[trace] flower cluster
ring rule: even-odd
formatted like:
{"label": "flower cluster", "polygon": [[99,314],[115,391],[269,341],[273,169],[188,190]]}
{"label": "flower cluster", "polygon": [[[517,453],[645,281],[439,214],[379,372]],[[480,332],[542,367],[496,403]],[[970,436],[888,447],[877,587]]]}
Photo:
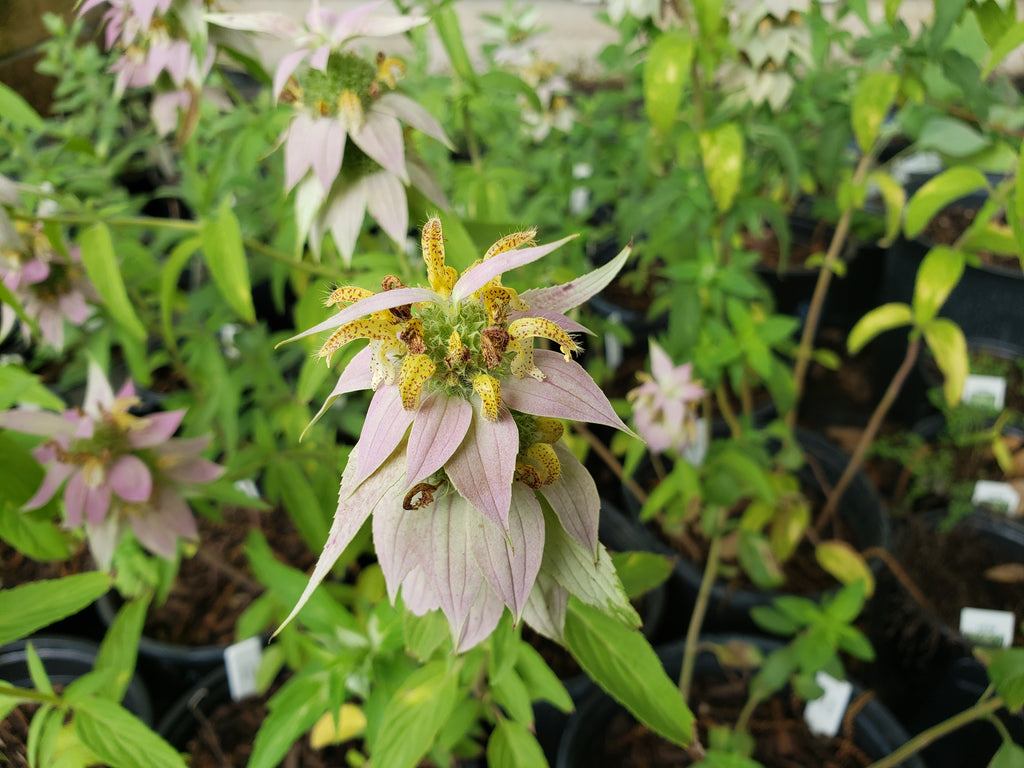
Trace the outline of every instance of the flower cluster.
{"label": "flower cluster", "polygon": [[[345,305],[335,316],[294,338],[334,329],[318,354],[327,361],[343,344],[365,338],[370,343],[349,362],[318,418],[339,395],[361,389],[375,390],[360,437],[343,476],[338,507],[328,541],[295,614],[371,514],[374,542],[392,600],[400,591],[407,607],[419,614],[439,607],[448,619],[457,648],[469,648],[490,635],[505,607],[546,635],[560,638],[568,596],[611,566],[597,539],[599,500],[593,479],[562,442],[562,419],[589,421],[628,431],[596,384],[570,356],[579,349],[571,334],[587,330],[563,314],[603,288],[623,266],[628,250],[604,267],[567,284],[520,293],[502,283],[501,274],[539,259],[570,239],[533,247],[534,230],[518,232],[500,239],[461,276],[446,263],[441,223],[434,217],[422,229],[422,247],[430,288],[404,287],[396,277],[386,278],[379,294],[355,287],[340,287],[329,296],[328,306]],[[533,349],[537,337],[550,339],[560,351]],[[621,596],[606,594],[599,599],[613,602]]]}
{"label": "flower cluster", "polygon": [[[65,321],[79,326],[91,314],[87,300],[95,300],[94,292],[80,264],[80,250],[77,246],[62,252],[57,250],[40,224],[21,222],[12,224],[3,217],[0,228],[0,280],[22,307],[26,316],[36,323],[43,340],[59,350],[63,349]],[[14,326],[17,316],[13,308],[4,303],[0,308],[0,339],[5,338]],[[21,332],[27,343],[30,338],[31,328],[23,323]]]}
{"label": "flower cluster", "polygon": [[109,69],[117,75],[115,93],[120,94],[127,88],[142,88],[159,85],[162,74],[166,76],[173,87],[165,89],[152,100],[151,111],[155,126],[161,134],[169,133],[176,126],[179,111],[187,112],[195,108],[196,100],[211,69],[215,58],[215,47],[210,43],[203,15],[207,4],[202,0],[85,0],[79,8],[80,16],[99,6],[106,6],[102,18],[105,29],[106,48],[119,51],[122,55]]}
{"label": "flower cluster", "polygon": [[216,22],[238,29],[279,33],[292,38],[297,48],[283,57],[274,73],[274,94],[294,108],[293,119],[283,135],[286,191],[295,190],[295,206],[300,238],[318,253],[324,236],[329,231],[347,264],[350,260],[367,211],[395,243],[404,244],[409,229],[405,186],[412,183],[439,206],[447,207],[446,198],[424,164],[405,149],[403,123],[451,146],[440,125],[421,105],[395,90],[406,69],[402,61],[379,53],[374,62],[344,48],[356,37],[388,37],[427,23],[427,16],[373,16],[379,0],[357,6],[339,15],[314,3],[301,29],[289,19],[272,14],[234,14],[213,17]]}
{"label": "flower cluster", "polygon": [[696,410],[691,406],[704,396],[705,390],[692,379],[692,362],[675,367],[668,355],[655,341],[650,339],[651,375],[642,372],[638,374],[642,384],[628,393],[628,399],[632,402],[635,427],[652,451],[660,452],[672,449],[681,453],[699,439]]}
{"label": "flower cluster", "polygon": [[211,481],[222,475],[223,468],[199,456],[208,444],[208,438],[180,439],[171,438],[184,417],[184,409],[135,417],[129,410],[139,402],[131,382],[127,382],[116,395],[96,363],[92,363],[83,407],[60,414],[20,409],[0,412],[0,427],[51,438],[35,449],[33,455],[47,469],[45,477],[36,493],[23,507],[33,510],[47,503],[63,485],[65,524],[70,528],[83,527],[94,558],[101,569],[108,569],[114,551],[126,527],[130,527],[141,546],[168,560],[176,556],[178,539],[197,539],[196,523],[184,496],[194,485]]}

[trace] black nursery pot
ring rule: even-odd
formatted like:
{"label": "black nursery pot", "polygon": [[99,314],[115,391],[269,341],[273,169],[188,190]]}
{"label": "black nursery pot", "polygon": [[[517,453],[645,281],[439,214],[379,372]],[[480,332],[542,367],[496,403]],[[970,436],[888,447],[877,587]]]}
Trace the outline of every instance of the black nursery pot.
{"label": "black nursery pot", "polygon": [[[838,517],[847,531],[852,544],[859,550],[871,547],[891,548],[891,530],[889,517],[876,491],[862,472],[858,472],[842,498],[837,510]],[[787,593],[773,590],[743,589],[730,588],[725,582],[719,581],[712,586],[704,627],[709,631],[726,632],[759,631],[749,615],[753,607],[770,605],[775,598]],[[669,587],[670,610],[666,616],[666,631],[676,638],[684,633],[703,575],[703,567],[684,558],[659,539],[645,527],[643,532],[652,550],[677,556]],[[830,489],[837,483],[849,460],[848,456],[824,438],[804,430],[795,430],[797,439],[809,460],[796,474],[804,488],[821,489],[815,468],[819,468]],[[634,498],[634,518],[639,509]],[[877,561],[871,565],[877,571]]]}
{"label": "black nursery pot", "polygon": [[[20,688],[34,688],[28,667],[26,646],[30,643],[40,658],[50,682],[55,686],[65,686],[94,669],[99,649],[97,644],[86,640],[55,635],[39,635],[0,647],[0,679]],[[149,726],[153,721],[153,710],[149,694],[137,675],[133,675],[121,705]]]}
{"label": "black nursery pot", "polygon": [[[186,689],[194,685],[208,672],[223,667],[226,645],[185,646],[158,640],[142,635],[139,644],[139,670],[149,682],[157,712],[166,711]],[[95,602],[97,611],[105,624],[109,627],[119,610],[119,600],[108,593]]]}
{"label": "black nursery pot", "polygon": [[[604,750],[604,735],[613,719],[625,710],[607,695],[594,688],[583,704],[570,719],[560,746],[555,768],[609,768],[609,762]],[[871,697],[855,716],[853,739],[860,750],[871,759],[876,760],[888,755],[908,740],[906,731],[881,703]],[[723,678],[725,673],[714,654],[709,651],[701,651],[696,656],[694,671],[695,679]],[[781,646],[778,641],[761,637],[726,635],[704,635],[701,640],[716,644],[738,640],[754,644],[765,654]],[[659,650],[659,656],[670,677],[678,678],[682,662],[683,644],[676,643]],[[925,768],[925,762],[917,756],[913,756],[898,764],[902,768]],[[856,699],[864,690],[855,683],[851,701]]]}
{"label": "black nursery pot", "polygon": [[[973,642],[913,599],[887,570],[879,577],[875,599],[869,604],[866,616],[868,633],[877,653],[871,682],[881,698],[914,735],[975,704],[988,686],[987,672],[972,654]],[[1024,562],[1024,526],[1004,515],[977,509],[973,513],[961,519],[952,530],[969,533],[970,539],[965,545],[987,554],[992,564]],[[989,722],[977,722],[957,730],[930,745],[923,753],[931,768],[958,768],[971,765],[986,765],[1001,743],[1000,737]],[[998,714],[1018,743],[1024,743],[1024,715],[1011,716],[1004,710]],[[922,519],[936,529],[945,515],[945,510],[921,514]],[[1017,615],[1018,627],[1023,617]]]}

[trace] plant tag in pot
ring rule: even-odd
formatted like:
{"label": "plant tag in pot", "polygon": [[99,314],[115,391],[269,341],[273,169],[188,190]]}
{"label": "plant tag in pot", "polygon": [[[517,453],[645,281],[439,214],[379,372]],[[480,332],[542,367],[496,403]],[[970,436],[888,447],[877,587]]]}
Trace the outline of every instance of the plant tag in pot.
{"label": "plant tag in pot", "polygon": [[975,485],[971,500],[973,505],[983,507],[1009,515],[1014,515],[1019,508],[1021,500],[1020,495],[1014,487],[1007,483],[983,480],[978,480]]}
{"label": "plant tag in pot", "polygon": [[851,682],[838,680],[824,672],[820,671],[814,677],[820,687],[824,689],[824,694],[817,699],[807,703],[804,713],[805,721],[810,731],[816,735],[832,738],[837,734],[848,706],[853,688]]}
{"label": "plant tag in pot", "polygon": [[1005,378],[999,376],[979,375],[972,374],[967,376],[963,387],[961,399],[962,403],[997,411],[1002,411],[1005,405],[1007,383]]}
{"label": "plant tag in pot", "polygon": [[961,611],[959,629],[961,634],[978,644],[989,647],[1006,648],[1010,647],[1013,641],[1015,624],[1015,617],[1012,612],[992,610],[969,607],[963,607]]}
{"label": "plant tag in pot", "polygon": [[257,674],[261,659],[263,642],[260,637],[255,636],[228,646],[224,652],[224,661],[232,700],[236,701],[257,694]]}

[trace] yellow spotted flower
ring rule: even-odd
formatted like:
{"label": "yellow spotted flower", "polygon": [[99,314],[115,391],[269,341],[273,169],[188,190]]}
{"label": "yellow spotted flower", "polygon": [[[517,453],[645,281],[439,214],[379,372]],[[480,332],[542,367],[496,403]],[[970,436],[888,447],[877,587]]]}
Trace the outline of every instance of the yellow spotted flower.
{"label": "yellow spotted flower", "polygon": [[[502,282],[502,274],[542,258],[572,238],[535,246],[535,229],[502,237],[461,275],[447,264],[441,221],[432,217],[423,228],[421,242],[429,287],[404,287],[396,277],[386,277],[378,294],[349,286],[335,290],[327,305],[344,306],[333,317],[291,339],[330,332],[318,355],[328,361],[341,346],[360,338],[369,342],[349,363],[314,423],[341,394],[361,389],[375,390],[362,432],[343,476],[338,509],[331,534],[297,611],[371,513],[376,550],[393,600],[400,590],[406,605],[418,614],[439,607],[448,618],[457,648],[469,648],[489,635],[506,607],[543,633],[559,639],[567,594],[573,590],[581,563],[615,583],[608,559],[597,539],[599,500],[592,478],[561,441],[563,419],[595,422],[628,431],[598,386],[571,356],[580,349],[573,335],[587,330],[563,314],[600,291],[624,265],[628,249],[603,267],[566,284],[519,293]],[[575,552],[572,568],[546,562],[545,541],[562,553]],[[633,611],[620,593],[604,595],[628,621]],[[555,349],[534,349],[536,338],[547,339]],[[544,506],[552,510],[554,523],[545,520]]]}

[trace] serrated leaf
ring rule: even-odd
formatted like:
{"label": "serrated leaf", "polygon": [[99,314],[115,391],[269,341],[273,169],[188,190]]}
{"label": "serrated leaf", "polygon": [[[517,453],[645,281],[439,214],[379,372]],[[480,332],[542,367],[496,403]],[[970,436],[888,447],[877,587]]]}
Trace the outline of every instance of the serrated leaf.
{"label": "serrated leaf", "polygon": [[110,232],[106,225],[102,221],[86,229],[80,237],[81,257],[83,264],[96,292],[114,320],[132,336],[143,341],[148,337],[145,328],[139,319],[128,296],[116,255]]}
{"label": "serrated leaf", "polygon": [[880,127],[896,96],[899,86],[899,76],[893,73],[883,72],[876,72],[868,75],[861,80],[856,87],[851,108],[851,122],[858,145],[863,153],[869,152],[879,133]]}
{"label": "serrated leaf", "polygon": [[859,320],[851,330],[847,342],[848,351],[852,355],[856,355],[872,340],[884,332],[906,325],[912,324],[913,317],[910,305],[899,303],[888,303],[872,309]]}
{"label": "serrated leaf", "polygon": [[526,685],[532,700],[542,699],[549,702],[563,712],[567,712],[573,710],[573,702],[564,686],[537,650],[528,643],[521,641],[516,660],[515,668]]}
{"label": "serrated leaf", "polygon": [[726,123],[713,129],[702,131],[699,137],[704,173],[718,211],[723,212],[731,208],[741,183],[744,164],[744,138],[739,126],[734,123]]}
{"label": "serrated leaf", "polygon": [[672,571],[672,562],[664,556],[649,552],[640,552],[633,551],[616,553],[612,558],[612,562],[628,597],[632,600],[659,586],[667,580]]}
{"label": "serrated leaf", "polygon": [[486,752],[488,768],[547,768],[548,763],[536,738],[524,725],[511,720],[500,720],[488,740]]}
{"label": "serrated leaf", "polygon": [[26,636],[85,608],[108,590],[110,586],[110,578],[106,573],[90,572],[57,579],[36,581],[10,588],[0,590],[0,646]]}
{"label": "serrated leaf", "polygon": [[875,587],[874,575],[864,559],[849,543],[839,540],[820,542],[815,548],[815,557],[820,566],[842,584],[847,585],[853,584],[859,581],[863,582],[866,597],[872,595]]}
{"label": "serrated leaf", "polygon": [[673,31],[662,34],[649,48],[643,71],[643,89],[645,109],[654,129],[666,135],[674,125],[684,89],[690,80],[693,55],[693,40],[683,31]]}
{"label": "serrated leaf", "polygon": [[94,667],[95,671],[103,673],[108,681],[100,693],[102,697],[114,702],[120,702],[124,696],[131,681],[135,668],[138,648],[150,599],[133,599],[123,604],[107,631],[101,644]]}
{"label": "serrated leaf", "polygon": [[44,128],[44,121],[40,116],[28,103],[24,98],[11,88],[0,82],[0,115],[3,115],[4,122],[16,127],[38,130]]}
{"label": "serrated leaf", "polygon": [[221,294],[239,317],[249,323],[255,323],[255,312],[252,299],[252,291],[246,254],[239,222],[232,209],[231,201],[225,197],[213,218],[202,222],[201,237],[205,259],[215,283]]}
{"label": "serrated leaf", "polygon": [[1019,712],[1024,706],[1024,648],[1010,648],[992,652],[988,670],[989,679],[995,684],[998,693],[1005,701],[1007,709],[1012,712]]}
{"label": "serrated leaf", "polygon": [[371,748],[371,758],[376,765],[392,768],[414,768],[428,751],[456,704],[458,692],[458,676],[451,673],[447,663],[438,661],[415,670],[398,689],[387,704],[380,729]]}
{"label": "serrated leaf", "polygon": [[76,708],[73,723],[75,732],[84,745],[90,749],[102,762],[113,768],[187,768],[183,758],[170,745],[124,708],[113,702],[97,698],[83,700]]}
{"label": "serrated leaf", "polygon": [[944,377],[943,392],[947,404],[952,407],[959,403],[969,369],[969,364],[966,340],[962,331],[956,323],[946,318],[935,318],[923,328],[924,339]]}
{"label": "serrated leaf", "polygon": [[658,657],[641,633],[572,597],[566,614],[565,633],[567,647],[590,677],[603,689],[623,705],[642,723],[669,741],[684,746],[690,745],[693,734],[694,716],[683,699],[677,686],[666,674]]}
{"label": "serrated leaf", "polygon": [[904,233],[909,238],[915,238],[921,234],[934,216],[949,204],[974,192],[988,189],[988,182],[982,172],[972,167],[959,166],[949,169],[932,178],[918,189],[908,202],[904,222]]}
{"label": "serrated leaf", "polygon": [[917,272],[912,301],[912,308],[915,326],[923,327],[936,316],[948,297],[959,281],[964,269],[964,257],[962,253],[945,246],[935,246],[925,256]]}
{"label": "serrated leaf", "polygon": [[1010,53],[1024,43],[1024,21],[1018,21],[1005,31],[992,48],[981,77],[986,78]]}

